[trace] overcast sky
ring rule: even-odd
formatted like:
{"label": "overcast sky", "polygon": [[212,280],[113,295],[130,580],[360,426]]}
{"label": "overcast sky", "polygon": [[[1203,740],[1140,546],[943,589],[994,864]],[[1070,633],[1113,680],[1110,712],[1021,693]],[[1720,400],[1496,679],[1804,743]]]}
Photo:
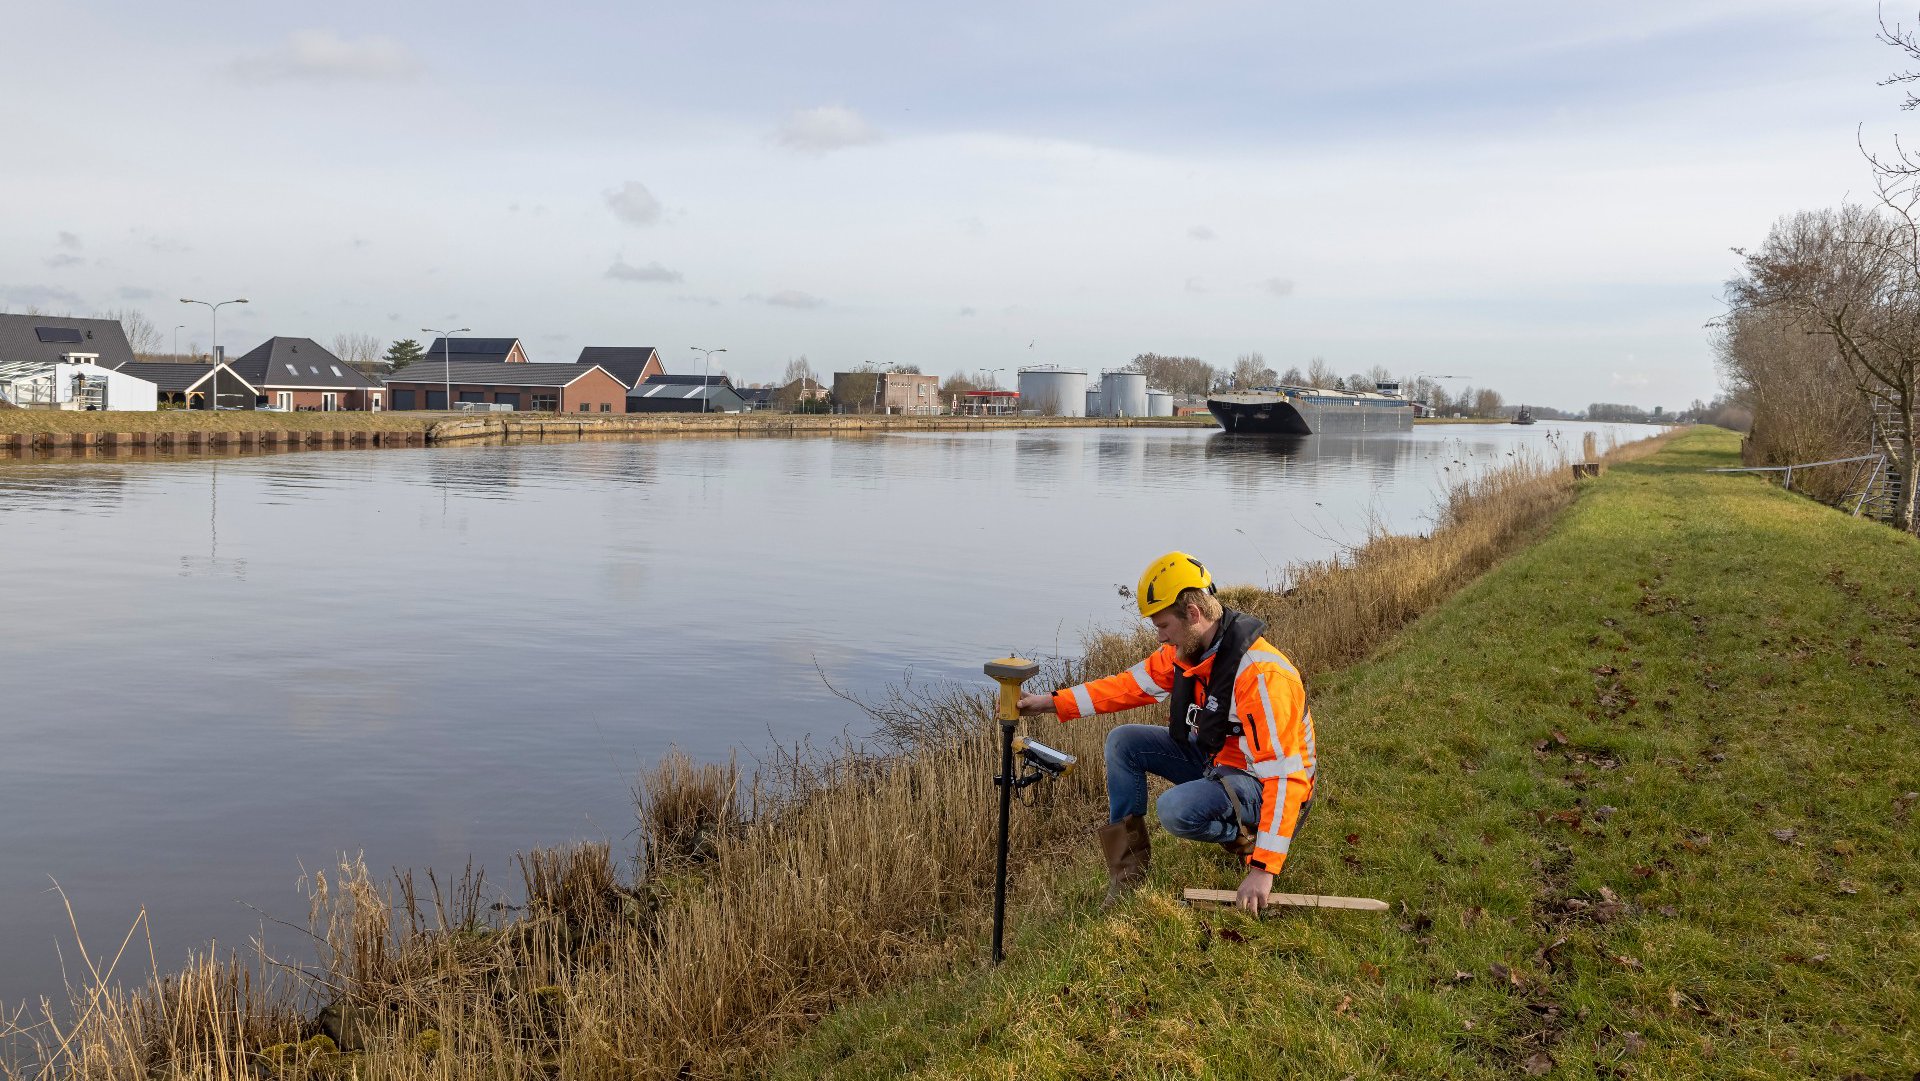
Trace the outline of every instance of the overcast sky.
{"label": "overcast sky", "polygon": [[915,363],[932,372],[1054,363],[1110,368],[1145,350],[1197,355],[1221,365],[1256,349],[1278,370],[1323,355],[1337,369],[1464,374],[1515,399],[1575,409],[1596,400],[1680,406],[1717,388],[1706,331],[1737,246],[1759,242],[1777,215],[1870,193],[1855,128],[1878,140],[1919,125],[1877,81],[1901,59],[1876,41],[1873,4],[1768,0],[1314,4],[1298,3],[806,4],[187,3],[16,4],[0,98],[0,306],[90,312],[128,305],[204,344],[207,315],[176,298],[251,298],[222,312],[221,343],[237,354],[269,335],[417,337],[425,325],[522,338],[535,361],[573,361],[583,345],[657,345],[671,370],[694,370],[689,346],[720,347],[737,378],[769,379],[801,353],[827,372],[865,362]]}

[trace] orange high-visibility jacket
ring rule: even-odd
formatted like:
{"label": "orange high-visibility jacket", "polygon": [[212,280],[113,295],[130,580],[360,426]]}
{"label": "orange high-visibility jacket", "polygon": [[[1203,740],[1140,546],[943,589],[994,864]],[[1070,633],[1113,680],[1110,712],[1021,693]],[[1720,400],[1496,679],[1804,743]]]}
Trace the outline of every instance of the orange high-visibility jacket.
{"label": "orange high-visibility jacket", "polygon": [[[1233,685],[1233,710],[1240,732],[1227,738],[1212,764],[1248,772],[1261,782],[1262,797],[1254,850],[1247,862],[1277,874],[1285,861],[1304,804],[1312,797],[1316,768],[1314,727],[1300,676],[1293,664],[1264,638],[1259,638],[1245,651]],[[1085,716],[1123,711],[1165,700],[1173,688],[1176,669],[1206,687],[1216,654],[1211,653],[1192,667],[1178,661],[1174,647],[1169,643],[1126,672],[1056,691],[1052,700],[1062,723]]]}

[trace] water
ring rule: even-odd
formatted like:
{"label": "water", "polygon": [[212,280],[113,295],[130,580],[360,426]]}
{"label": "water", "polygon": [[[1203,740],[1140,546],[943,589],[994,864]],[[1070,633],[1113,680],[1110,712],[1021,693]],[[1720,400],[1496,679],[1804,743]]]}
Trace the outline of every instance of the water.
{"label": "water", "polygon": [[301,936],[264,918],[305,921],[300,876],[362,851],[372,867],[462,868],[471,857],[505,881],[514,851],[574,839],[603,839],[630,853],[634,773],[673,744],[703,759],[865,730],[865,718],[822,683],[871,696],[902,677],[980,681],[980,662],[1002,653],[1072,651],[1087,632],[1132,618],[1120,591],[1152,556],[1176,547],[1197,553],[1223,582],[1272,582],[1285,562],[1331,554],[1377,521],[1397,531],[1423,531],[1448,480],[1599,432],[1635,439],[1649,429],[1544,423],[1536,426],[1431,426],[1405,435],[1275,442],[1187,429],[1055,429],[783,439],[711,439],[289,454],[246,458],[0,463],[0,1002],[54,994],[79,963],[58,883],[94,956],[117,945],[144,906],[162,969],[212,940],[239,946],[258,934],[283,955],[310,957]]}

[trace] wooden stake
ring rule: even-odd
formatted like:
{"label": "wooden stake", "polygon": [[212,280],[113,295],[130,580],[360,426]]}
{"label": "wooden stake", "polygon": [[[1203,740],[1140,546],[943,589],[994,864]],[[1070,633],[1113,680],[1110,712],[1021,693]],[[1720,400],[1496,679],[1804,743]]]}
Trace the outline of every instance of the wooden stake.
{"label": "wooden stake", "polygon": [[[1267,896],[1265,904],[1381,912],[1389,911],[1388,902],[1370,898],[1298,894],[1274,892]],[[1237,891],[1213,889],[1189,888],[1184,891],[1184,899],[1189,902],[1201,902],[1233,904],[1237,901]]]}

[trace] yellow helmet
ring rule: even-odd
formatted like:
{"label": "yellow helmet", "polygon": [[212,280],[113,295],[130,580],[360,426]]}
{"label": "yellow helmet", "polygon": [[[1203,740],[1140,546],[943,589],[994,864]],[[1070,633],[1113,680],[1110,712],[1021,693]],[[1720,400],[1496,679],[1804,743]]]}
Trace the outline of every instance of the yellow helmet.
{"label": "yellow helmet", "polygon": [[1174,551],[1155,559],[1142,574],[1135,592],[1135,598],[1142,618],[1149,617],[1173,604],[1182,591],[1191,588],[1203,589],[1210,593],[1215,591],[1211,577],[1202,563],[1186,553]]}

